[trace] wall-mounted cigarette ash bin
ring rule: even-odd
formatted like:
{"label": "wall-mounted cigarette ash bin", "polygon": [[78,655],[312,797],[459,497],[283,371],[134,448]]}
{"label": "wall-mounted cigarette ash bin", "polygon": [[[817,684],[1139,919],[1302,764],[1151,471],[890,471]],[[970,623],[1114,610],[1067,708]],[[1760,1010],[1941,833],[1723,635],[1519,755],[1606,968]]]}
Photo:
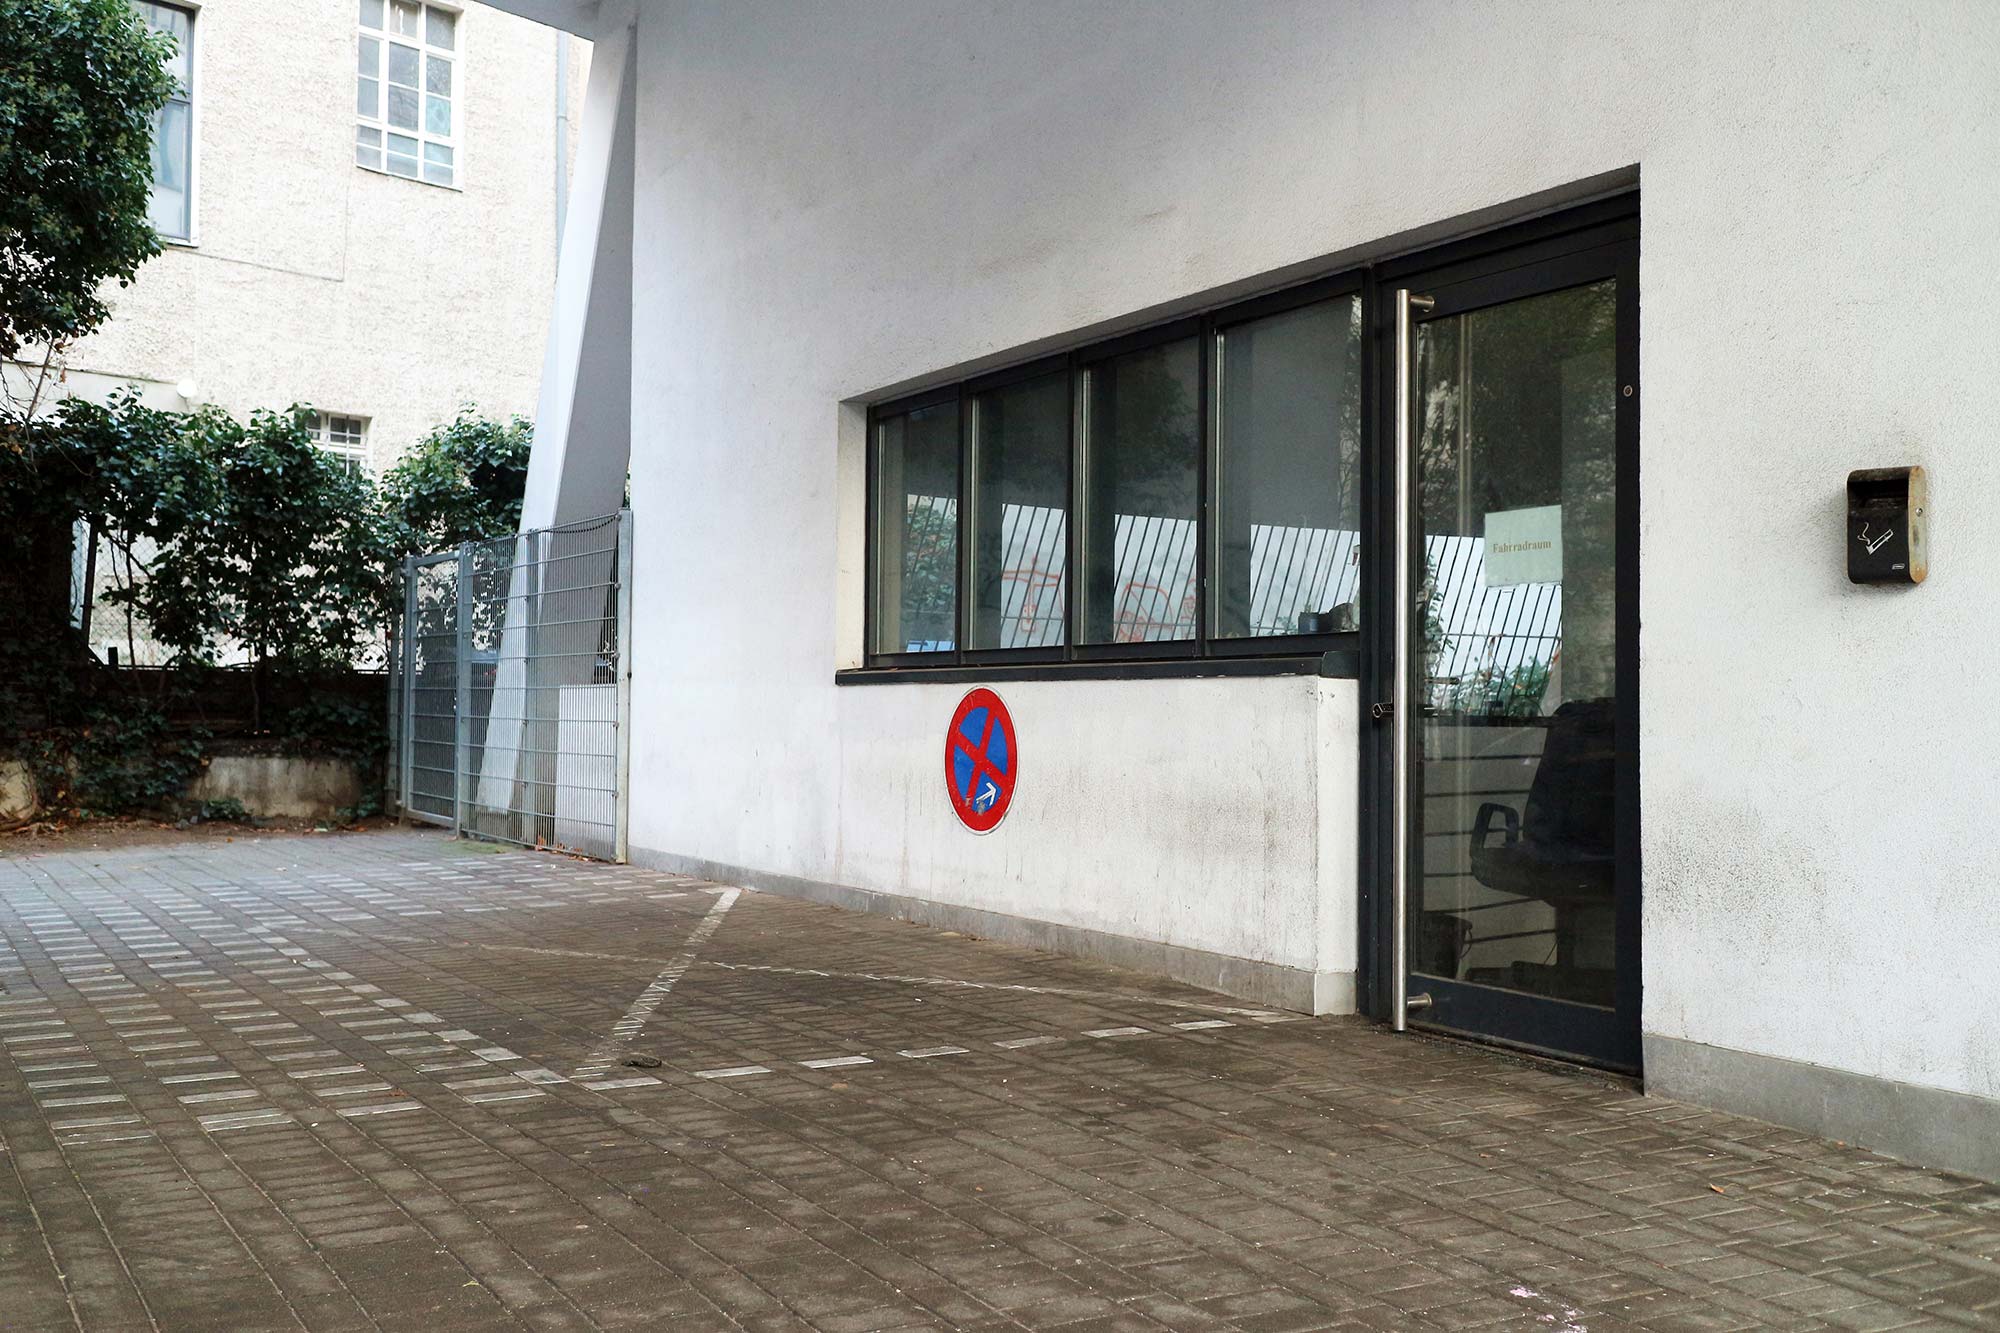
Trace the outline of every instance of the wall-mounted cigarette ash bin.
{"label": "wall-mounted cigarette ash bin", "polygon": [[1854,470],[1848,476],[1848,576],[1853,583],[1917,584],[1923,582],[1928,572],[1927,479],[1922,466]]}

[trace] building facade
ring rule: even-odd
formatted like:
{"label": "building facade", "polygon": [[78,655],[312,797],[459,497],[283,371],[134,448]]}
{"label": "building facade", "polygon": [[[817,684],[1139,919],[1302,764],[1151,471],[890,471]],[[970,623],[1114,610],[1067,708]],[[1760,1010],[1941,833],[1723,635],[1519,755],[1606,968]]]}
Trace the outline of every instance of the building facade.
{"label": "building facade", "polygon": [[[632,859],[1102,957],[1297,1009],[1361,1014],[1624,1071],[1657,1091],[2000,1177],[2000,903],[1984,860],[2000,723],[1976,698],[2000,584],[2000,376],[1993,375],[2000,185],[2000,17],[1982,5],[1530,3],[911,5],[506,0],[598,42],[582,161],[597,210],[566,242],[529,494],[530,523],[608,511],[629,458],[636,544],[630,839]],[[1922,483],[1850,514],[1852,472],[1912,466]],[[1879,545],[1913,521],[1933,534],[1923,583],[1913,548]]]}
{"label": "building facade", "polygon": [[235,414],[312,403],[324,443],[372,473],[466,404],[495,417],[533,411],[573,132],[568,105],[581,99],[589,45],[483,4],[445,5],[398,0],[313,0],[274,8],[244,0],[133,0],[149,24],[176,37],[179,91],[157,120],[152,216],[165,250],[112,297],[112,320],[63,354],[56,393],[97,398],[130,383],[154,406],[177,409],[211,402]]}

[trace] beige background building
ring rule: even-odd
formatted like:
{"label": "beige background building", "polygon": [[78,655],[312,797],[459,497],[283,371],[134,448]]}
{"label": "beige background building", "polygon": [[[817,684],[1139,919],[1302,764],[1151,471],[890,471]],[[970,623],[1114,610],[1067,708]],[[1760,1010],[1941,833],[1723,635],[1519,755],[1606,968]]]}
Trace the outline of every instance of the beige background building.
{"label": "beige background building", "polygon": [[581,108],[588,44],[477,3],[461,7],[390,0],[211,0],[201,5],[136,4],[152,23],[184,35],[186,100],[162,113],[154,214],[167,248],[113,299],[114,318],[64,355],[59,392],[99,399],[118,385],[136,382],[154,405],[173,408],[212,402],[236,414],[309,402],[333,419],[333,442],[377,473],[418,437],[468,404],[489,415],[533,414],[554,277],[562,190]]}

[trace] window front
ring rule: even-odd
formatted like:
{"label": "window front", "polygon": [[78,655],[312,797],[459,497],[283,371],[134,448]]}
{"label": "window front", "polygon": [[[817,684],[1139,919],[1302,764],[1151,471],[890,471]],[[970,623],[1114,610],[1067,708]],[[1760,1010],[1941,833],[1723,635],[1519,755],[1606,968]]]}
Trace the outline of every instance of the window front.
{"label": "window front", "polygon": [[314,417],[313,438],[318,445],[336,457],[352,475],[360,476],[366,472],[366,420],[354,416],[320,413]]}
{"label": "window front", "polygon": [[1072,401],[1068,374],[1058,370],[970,394],[968,428],[972,459],[970,613],[969,648],[978,650],[1058,647],[1066,642],[1067,564],[1067,518],[1070,486]]}
{"label": "window front", "polygon": [[356,74],[356,164],[439,185],[454,185],[458,172],[458,107],[456,103],[459,13],[452,9],[415,0],[360,0]]}
{"label": "window front", "polygon": [[1250,638],[1355,630],[1358,626],[1361,351],[1361,303],[1358,295],[1346,295],[1230,325],[1216,332],[1217,397],[1214,462],[1217,509],[1211,633],[1220,638]]}
{"label": "window front", "polygon": [[154,116],[152,155],[153,178],[148,209],[149,221],[163,238],[186,240],[192,237],[193,180],[193,13],[187,9],[146,0],[133,0],[133,7],[148,27],[173,39],[175,49],[166,66],[174,79],[174,90]]}
{"label": "window front", "polygon": [[872,651],[877,655],[948,652],[956,648],[958,564],[959,441],[958,407],[955,400],[881,416],[874,426],[875,473],[874,524],[871,541],[874,570]]}
{"label": "window front", "polygon": [[1200,448],[1200,366],[1197,339],[1187,337],[1107,358],[1084,367],[1080,374],[1085,430],[1082,452],[1084,515],[1082,553],[1085,587],[1082,642],[1097,645],[1184,641],[1195,638]]}
{"label": "window front", "polygon": [[1359,627],[1362,406],[1361,280],[1332,279],[876,409],[872,416],[870,665],[892,667],[1097,662],[1136,659],[1306,657],[1351,642]]}

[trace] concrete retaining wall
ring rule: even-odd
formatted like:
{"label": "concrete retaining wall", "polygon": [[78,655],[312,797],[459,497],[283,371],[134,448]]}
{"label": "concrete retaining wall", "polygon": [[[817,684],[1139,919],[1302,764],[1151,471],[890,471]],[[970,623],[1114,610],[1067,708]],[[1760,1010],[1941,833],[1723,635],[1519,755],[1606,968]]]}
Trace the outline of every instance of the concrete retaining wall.
{"label": "concrete retaining wall", "polygon": [[361,775],[353,763],[336,759],[258,755],[217,755],[190,784],[186,796],[191,801],[238,800],[251,815],[274,818],[329,818],[342,808],[359,804],[365,787]]}

